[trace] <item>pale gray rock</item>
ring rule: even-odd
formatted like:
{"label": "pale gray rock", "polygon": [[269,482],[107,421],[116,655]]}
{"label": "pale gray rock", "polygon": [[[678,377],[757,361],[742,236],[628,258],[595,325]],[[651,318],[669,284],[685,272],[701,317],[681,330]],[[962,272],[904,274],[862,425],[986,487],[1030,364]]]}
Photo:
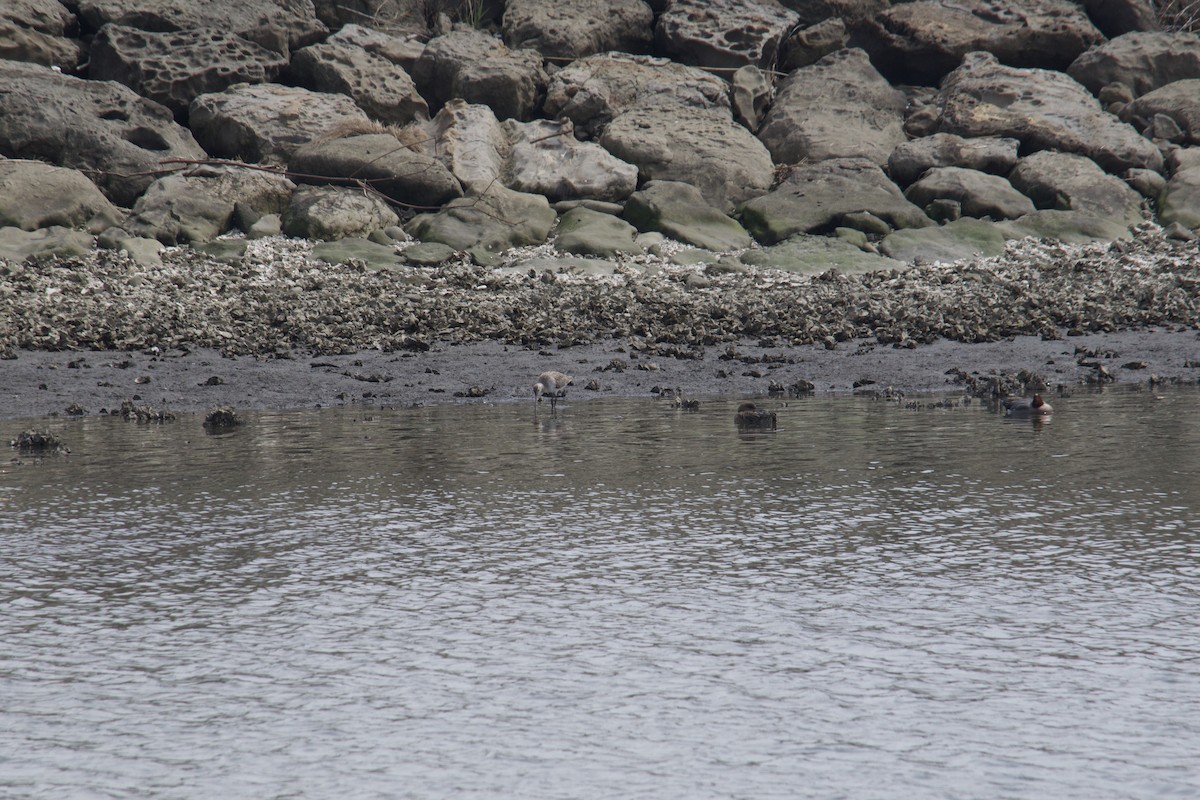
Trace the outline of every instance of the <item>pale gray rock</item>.
{"label": "pale gray rock", "polygon": [[1001,255],[1004,251],[1006,238],[1002,229],[997,225],[970,216],[938,226],[897,230],[880,241],[880,250],[884,255],[903,262],[930,263],[943,262],[950,263],[960,260]]}
{"label": "pale gray rock", "polygon": [[570,119],[578,129],[590,136],[595,135],[620,113],[648,102],[672,102],[690,108],[729,110],[728,85],[721,79],[702,70],[662,59],[618,54],[603,54],[580,59],[555,73],[548,88],[544,109],[547,116]]}
{"label": "pale gray rock", "polygon": [[767,69],[773,66],[779,46],[783,39],[799,21],[799,17],[776,0],[673,0],[658,18],[655,30],[656,44],[659,50],[678,62],[704,67],[737,68],[747,64]]}
{"label": "pale gray rock", "polygon": [[398,35],[352,23],[343,26],[326,40],[327,44],[349,45],[356,46],[382,57],[403,68],[411,75],[411,71],[424,49],[425,43],[415,36],[409,35]]}
{"label": "pale gray rock", "polygon": [[429,109],[408,72],[393,62],[355,45],[327,43],[301,48],[293,56],[289,73],[297,83],[315,91],[346,95],[371,117],[383,123],[402,125],[418,120],[428,120]]}
{"label": "pale gray rock", "polygon": [[1019,141],[1011,138],[985,137],[969,139],[946,133],[937,133],[932,135],[904,142],[894,149],[888,159],[888,171],[893,180],[902,186],[908,186],[928,170],[935,167],[959,167],[1002,175],[1006,174],[1017,164]]}
{"label": "pale gray rock", "polygon": [[1101,170],[1093,161],[1081,155],[1046,151],[1041,151],[1021,159],[1009,176],[1009,180],[1014,187],[1033,200],[1037,208],[1081,211],[1120,221],[1127,226],[1143,221],[1141,195],[1122,180]]}
{"label": "pale gray rock", "polygon": [[282,235],[282,214],[265,214],[246,226],[245,231],[247,238],[253,240]]}
{"label": "pale gray rock", "polygon": [[355,237],[363,238],[375,231],[398,223],[399,219],[386,202],[376,196],[364,193],[360,190],[323,186],[300,187],[293,193],[291,201],[281,216],[282,230],[288,236],[329,241]]}
{"label": "pale gray rock", "polygon": [[889,85],[871,64],[865,52],[859,49],[846,49],[824,57],[814,65],[796,70],[783,81],[759,134],[776,163],[787,164],[833,158],[862,157],[883,166],[895,147],[906,140],[903,124],[906,101],[903,94]]}
{"label": "pale gray rock", "polygon": [[815,63],[825,56],[847,47],[848,33],[846,25],[842,18],[831,17],[812,25],[795,29],[783,43],[777,70],[787,73]]}
{"label": "pale gray rock", "polygon": [[762,194],[770,188],[774,174],[774,166],[767,148],[747,130],[733,121],[728,111],[709,110],[667,102],[647,105],[625,111],[608,125],[599,141],[608,151],[623,161],[636,165],[643,180],[674,180],[695,185],[709,202],[721,209],[730,210],[739,203]]}
{"label": "pale gray rock", "polygon": [[514,247],[543,244],[558,218],[543,196],[516,192],[494,184],[484,195],[473,195],[453,200],[437,213],[418,215],[405,225],[405,231],[419,240],[441,242],[461,251],[466,250],[477,263],[487,266],[496,264],[501,253]]}
{"label": "pale gray rock", "polygon": [[1118,218],[1113,218],[1086,211],[1043,209],[1025,215],[1018,219],[996,223],[996,227],[1009,239],[1017,239],[1029,237],[1054,240],[1067,244],[1082,244],[1096,242],[1108,242],[1131,237],[1130,226]]}
{"label": "pale gray rock", "polygon": [[635,242],[637,231],[632,225],[614,216],[578,206],[559,218],[554,245],[557,250],[576,255],[593,256],[609,258],[622,254],[629,255],[639,255],[644,251]]}
{"label": "pale gray rock", "polygon": [[[1173,82],[1142,95],[1124,107],[1121,112],[1121,118],[1139,128],[1158,127],[1160,134],[1156,137],[1185,144],[1200,144],[1200,77]],[[1173,128],[1172,132],[1162,131],[1161,127]]]}
{"label": "pale gray rock", "polygon": [[286,163],[293,153],[303,145],[348,130],[370,130],[372,122],[348,97],[275,84],[243,85],[239,84],[220,93],[205,94],[196,98],[189,109],[189,122],[192,131],[208,152],[215,156],[240,159],[249,162]]}
{"label": "pale gray rock", "polygon": [[792,237],[774,246],[748,250],[740,255],[739,259],[743,264],[759,269],[773,269],[805,275],[821,275],[833,269],[842,274],[857,274],[879,270],[902,269],[908,265],[903,262],[874,253],[866,252],[856,245],[838,238],[800,234]]}
{"label": "pale gray rock", "polygon": [[756,67],[747,65],[736,70],[731,77],[730,86],[731,106],[736,120],[752,132],[758,131],[765,117],[767,109],[771,103],[774,93],[773,81],[770,74]]}
{"label": "pale gray rock", "polygon": [[511,144],[507,132],[488,106],[455,99],[448,102],[438,112],[431,123],[429,142],[435,146],[431,150],[468,192],[483,193],[491,186],[503,183]]}
{"label": "pale gray rock", "polygon": [[657,231],[681,242],[716,252],[744,249],[752,244],[752,238],[741,225],[708,202],[697,188],[689,184],[671,181],[650,181],[628,198],[624,210],[624,218],[643,232]]}
{"label": "pale gray rock", "polygon": [[588,199],[606,201],[621,201],[635,189],[638,176],[637,168],[616,158],[594,142],[581,142],[576,140],[570,120],[521,123],[515,120],[498,121],[489,107],[453,100],[434,117],[433,128],[438,156],[464,186],[481,193],[497,182],[517,191],[544,195],[552,201]]}
{"label": "pale gray rock", "polygon": [[368,268],[374,270],[397,270],[405,266],[403,257],[397,253],[394,246],[381,244],[360,236],[351,236],[321,242],[315,245],[312,252],[312,259],[333,264],[344,264],[352,262],[361,262]]}
{"label": "pale gray rock", "polygon": [[962,214],[975,218],[1013,219],[1036,210],[1032,200],[1017,190],[1003,177],[960,167],[936,167],[929,170],[905,191],[905,197],[919,207],[925,208],[936,200],[952,200],[959,204]]}
{"label": "pale gray rock", "polygon": [[976,51],[991,52],[1001,62],[1011,66],[1063,70],[1081,53],[1104,39],[1079,6],[1071,0],[960,0],[951,4],[934,0],[919,0],[915,2],[896,3],[859,28],[857,39],[888,78],[895,82],[935,85],[958,65],[966,54]]}
{"label": "pale gray rock", "polygon": [[168,245],[207,242],[232,229],[237,222],[283,212],[290,200],[296,185],[283,176],[261,171],[234,167],[201,166],[182,173],[165,176],[155,181],[138,200],[122,227],[133,236],[156,239]]}
{"label": "pale gray rock", "polygon": [[940,93],[941,111],[939,130],[968,137],[997,136],[1016,138],[1022,142],[1022,151],[1055,150],[1080,153],[1091,158],[1108,172],[1119,173],[1130,168],[1162,169],[1162,156],[1158,149],[1131,127],[1108,114],[1085,88],[1065,74],[1039,69],[1022,69],[1001,65],[994,56],[984,53],[972,53],[964,59],[963,65],[945,79]]}
{"label": "pale gray rock", "polygon": [[112,23],[145,30],[170,32],[196,28],[216,28],[243,37],[286,56],[290,51],[326,37],[328,30],[316,17],[312,0],[239,0],[235,3],[199,2],[192,0],[80,0],[76,11],[88,28],[95,30]]}
{"label": "pale gray rock", "polygon": [[1152,33],[1136,32],[1120,36],[1081,54],[1066,70],[1069,75],[1097,95],[1106,86],[1119,83],[1130,89],[1134,96],[1139,96],[1179,80],[1200,78],[1200,37],[1190,32]]}
{"label": "pale gray rock", "polygon": [[95,238],[92,234],[60,226],[52,226],[32,231],[26,231],[16,227],[0,227],[0,259],[19,263],[31,257],[46,257],[53,256],[65,258],[85,255],[93,250]]}
{"label": "pale gray rock", "polygon": [[14,159],[0,159],[0,226],[21,228],[28,231],[55,226],[85,229],[91,233],[98,233],[120,222],[126,215],[105,197],[94,183],[79,171],[55,166],[36,160]]}
{"label": "pale gray rock", "polygon": [[653,41],[654,16],[650,6],[641,0],[610,0],[601,4],[590,0],[507,0],[502,24],[504,40],[510,48],[533,48],[548,57],[579,58],[601,52],[614,51],[630,53],[643,53],[649,50]]}
{"label": "pale gray rock", "polygon": [[846,215],[867,211],[896,228],[915,228],[935,225],[920,208],[907,200],[896,185],[890,181],[879,166],[866,159],[832,159],[826,161],[799,165],[770,193],[745,203],[740,213],[742,223],[755,239],[766,245],[775,244],[799,233],[825,233],[842,224]]}
{"label": "pale gray rock", "polygon": [[227,31],[215,29],[190,29],[162,33],[146,31],[109,23],[98,32],[92,42],[89,75],[92,79],[118,81],[145,97],[169,107],[177,118],[184,120],[191,101],[201,94],[221,91],[237,83],[261,83],[273,80],[287,65],[287,59],[279,53]]}
{"label": "pale gray rock", "polygon": [[46,66],[58,66],[67,71],[73,71],[85,58],[84,44],[77,39],[78,25],[74,15],[58,0],[6,0],[0,7],[0,59],[30,62]]}
{"label": "pale gray rock", "polygon": [[1132,169],[1126,171],[1122,176],[1126,183],[1143,197],[1155,201],[1162,193],[1166,186],[1166,178],[1158,172],[1145,169]]}
{"label": "pale gray rock", "polygon": [[115,204],[127,207],[150,185],[165,159],[204,159],[206,155],[187,130],[177,124],[168,108],[141,97],[126,87],[112,82],[86,81],[38,65],[0,60],[0,152],[9,157],[35,159],[84,172]]}
{"label": "pale gray rock", "polygon": [[295,151],[289,163],[291,172],[308,176],[305,180],[315,181],[320,177],[345,180],[342,185],[349,186],[356,180],[399,203],[414,207],[434,207],[463,194],[461,186],[441,162],[425,154],[408,149],[390,133],[355,135],[307,144]]}
{"label": "pale gray rock", "polygon": [[415,243],[404,249],[401,254],[405,262],[414,266],[427,267],[433,267],[448,261],[454,257],[456,251],[451,247],[439,242]]}
{"label": "pale gray rock", "polygon": [[1189,229],[1200,231],[1200,148],[1187,148],[1176,152],[1171,159],[1171,176],[1158,204],[1158,217],[1160,224],[1167,226],[1177,223]]}
{"label": "pale gray rock", "polygon": [[594,142],[580,142],[575,138],[572,124],[569,120],[559,121],[544,120],[525,123],[507,119],[502,125],[509,147],[504,184],[517,191],[543,195],[552,201],[571,199],[591,199],[605,201],[620,201],[629,196],[637,186],[638,168],[619,159]]}
{"label": "pale gray rock", "polygon": [[502,119],[513,118],[528,119],[538,107],[548,81],[539,52],[531,49],[511,50],[498,39],[475,29],[457,28],[451,32],[429,41],[413,68],[412,76],[421,94],[428,101],[431,111],[456,98],[472,103],[487,105]]}

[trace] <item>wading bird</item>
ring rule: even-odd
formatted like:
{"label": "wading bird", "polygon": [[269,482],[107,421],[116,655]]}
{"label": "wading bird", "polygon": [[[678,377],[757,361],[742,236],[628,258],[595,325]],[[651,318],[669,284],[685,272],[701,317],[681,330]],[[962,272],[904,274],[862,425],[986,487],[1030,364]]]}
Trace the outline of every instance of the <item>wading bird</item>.
{"label": "wading bird", "polygon": [[538,380],[533,386],[533,392],[536,403],[540,403],[543,397],[549,398],[552,411],[556,408],[557,400],[566,396],[566,387],[573,384],[573,377],[557,371],[546,371],[539,376]]}

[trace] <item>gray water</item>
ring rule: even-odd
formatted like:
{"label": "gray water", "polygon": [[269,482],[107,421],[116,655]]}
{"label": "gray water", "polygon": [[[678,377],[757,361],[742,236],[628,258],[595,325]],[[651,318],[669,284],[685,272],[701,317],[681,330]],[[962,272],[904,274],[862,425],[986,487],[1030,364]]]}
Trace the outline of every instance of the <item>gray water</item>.
{"label": "gray water", "polygon": [[577,402],[535,419],[527,404],[252,415],[242,430],[206,436],[197,416],[159,427],[97,417],[51,423],[73,449],[70,457],[0,464],[0,796],[22,798],[1150,798],[1200,796],[1200,392],[1108,392],[1061,399],[1049,424],[1007,420],[978,405],[932,410],[861,398],[794,400],[779,409],[779,431],[740,435],[732,424],[733,401],[709,401],[691,415],[652,400]]}

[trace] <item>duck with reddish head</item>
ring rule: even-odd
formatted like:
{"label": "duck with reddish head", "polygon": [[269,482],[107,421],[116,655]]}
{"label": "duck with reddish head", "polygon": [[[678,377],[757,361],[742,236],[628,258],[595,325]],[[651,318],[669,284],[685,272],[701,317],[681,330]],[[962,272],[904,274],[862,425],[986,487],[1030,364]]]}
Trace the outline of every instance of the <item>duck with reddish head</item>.
{"label": "duck with reddish head", "polygon": [[1039,417],[1051,415],[1053,411],[1052,406],[1043,399],[1040,394],[1035,393],[1032,398],[1006,398],[1003,402],[1006,412],[1006,416],[1019,417]]}
{"label": "duck with reddish head", "polygon": [[747,402],[740,404],[734,417],[737,427],[745,429],[754,429],[775,430],[777,426],[777,416],[775,412],[759,408],[753,403]]}

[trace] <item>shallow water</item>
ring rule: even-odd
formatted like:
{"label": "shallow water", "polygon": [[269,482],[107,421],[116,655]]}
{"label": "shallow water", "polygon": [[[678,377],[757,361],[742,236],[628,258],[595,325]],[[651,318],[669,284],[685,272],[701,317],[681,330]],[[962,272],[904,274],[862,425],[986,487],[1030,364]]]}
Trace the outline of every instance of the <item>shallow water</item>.
{"label": "shallow water", "polygon": [[97,417],[51,423],[73,449],[70,457],[0,464],[0,796],[31,798],[537,797],[550,798],[1196,797],[1200,788],[1200,432],[1200,392],[1110,392],[1062,398],[1049,424],[1007,420],[981,406],[915,410],[869,398],[806,398],[780,406],[778,432],[739,434],[732,425],[733,401],[707,401],[692,415],[651,400],[578,402],[534,418],[526,404],[251,415],[244,429],[206,436],[197,416],[156,427]]}

